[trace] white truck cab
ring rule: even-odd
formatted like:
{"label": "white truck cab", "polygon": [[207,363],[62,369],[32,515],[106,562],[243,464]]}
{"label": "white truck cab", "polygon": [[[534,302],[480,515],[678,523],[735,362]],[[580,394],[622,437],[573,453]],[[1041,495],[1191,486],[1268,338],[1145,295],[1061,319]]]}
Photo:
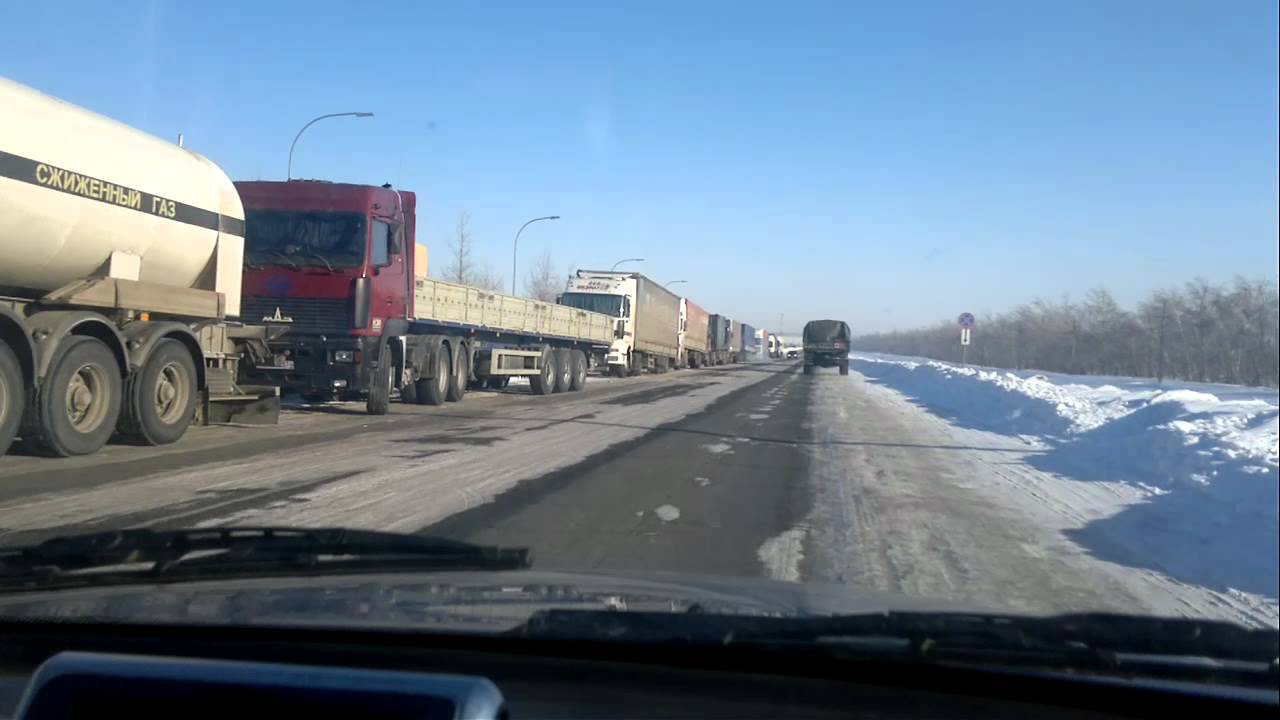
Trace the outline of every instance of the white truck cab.
{"label": "white truck cab", "polygon": [[640,273],[627,272],[579,270],[567,283],[566,290],[559,300],[560,304],[601,313],[615,318],[614,337],[603,357],[597,358],[614,376],[635,375],[647,369],[662,373],[675,366],[679,346],[680,298]]}

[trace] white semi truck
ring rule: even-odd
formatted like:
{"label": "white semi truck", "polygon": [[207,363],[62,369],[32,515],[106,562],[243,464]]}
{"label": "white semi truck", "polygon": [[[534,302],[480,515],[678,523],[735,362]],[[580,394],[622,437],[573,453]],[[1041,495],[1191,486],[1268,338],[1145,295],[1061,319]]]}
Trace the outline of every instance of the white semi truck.
{"label": "white semi truck", "polygon": [[640,273],[626,272],[579,270],[568,282],[566,292],[558,299],[561,304],[606,315],[614,319],[613,340],[597,361],[615,376],[637,375],[646,370],[661,373],[677,367],[680,352],[681,298]]}
{"label": "white semi truck", "polygon": [[275,387],[243,387],[236,383],[238,362],[247,354],[269,363],[265,329],[229,321],[239,314],[245,222],[240,198],[228,177],[205,157],[0,77],[0,311],[0,456],[18,435],[35,452],[58,456],[90,454],[115,434],[151,445],[180,439],[192,421],[275,422],[280,409]]}

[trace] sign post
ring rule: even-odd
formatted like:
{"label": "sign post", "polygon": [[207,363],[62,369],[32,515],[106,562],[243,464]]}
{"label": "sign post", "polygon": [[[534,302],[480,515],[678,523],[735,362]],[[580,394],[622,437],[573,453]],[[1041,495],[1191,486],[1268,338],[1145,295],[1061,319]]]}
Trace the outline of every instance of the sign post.
{"label": "sign post", "polygon": [[967,349],[971,341],[971,332],[976,322],[975,317],[972,313],[966,312],[962,312],[958,319],[958,323],[961,329],[960,338],[960,342],[962,350],[962,366],[967,367]]}

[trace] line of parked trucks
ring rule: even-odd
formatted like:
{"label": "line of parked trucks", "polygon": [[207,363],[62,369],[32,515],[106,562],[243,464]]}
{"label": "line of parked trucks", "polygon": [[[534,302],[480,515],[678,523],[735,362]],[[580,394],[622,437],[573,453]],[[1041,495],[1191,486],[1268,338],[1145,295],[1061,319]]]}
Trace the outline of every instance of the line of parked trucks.
{"label": "line of parked trucks", "polygon": [[427,278],[426,251],[416,243],[415,194],[393,188],[312,181],[232,182],[216,165],[196,153],[0,78],[0,274],[0,456],[17,436],[38,453],[57,456],[92,454],[114,434],[146,445],[176,442],[193,422],[275,423],[282,388],[313,400],[361,397],[370,413],[385,414],[395,394],[404,402],[432,404],[461,400],[470,387],[502,388],[514,377],[526,377],[534,395],[581,390],[592,367],[619,377],[783,356],[780,337],[703,309],[639,273],[583,270],[571,278],[557,304],[516,297]]}

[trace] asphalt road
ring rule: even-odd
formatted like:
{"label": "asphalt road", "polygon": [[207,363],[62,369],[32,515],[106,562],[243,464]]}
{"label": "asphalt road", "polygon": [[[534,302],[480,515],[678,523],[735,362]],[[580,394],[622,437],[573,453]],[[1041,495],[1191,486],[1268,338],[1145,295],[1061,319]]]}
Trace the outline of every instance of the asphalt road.
{"label": "asphalt road", "polygon": [[1053,493],[1089,491],[1036,471],[1024,460],[1034,451],[1018,439],[959,429],[855,372],[845,378],[828,369],[806,378],[794,362],[731,366],[623,379],[591,378],[584,392],[535,398],[523,388],[469,394],[464,402],[437,408],[396,404],[388,417],[368,417],[357,403],[290,407],[277,427],[198,427],[176,445],[152,449],[112,444],[94,457],[55,460],[11,454],[0,459],[0,544],[27,543],[57,535],[125,527],[339,526],[426,533],[478,543],[530,547],[536,568],[577,570],[665,571],[839,583],[862,589],[957,601],[977,607],[1038,612],[1105,610],[1210,616],[1267,624],[1270,610],[1250,607],[1229,593],[1181,584],[1153,570],[1101,560],[1070,541],[1065,532],[1088,520],[1066,512]]}

